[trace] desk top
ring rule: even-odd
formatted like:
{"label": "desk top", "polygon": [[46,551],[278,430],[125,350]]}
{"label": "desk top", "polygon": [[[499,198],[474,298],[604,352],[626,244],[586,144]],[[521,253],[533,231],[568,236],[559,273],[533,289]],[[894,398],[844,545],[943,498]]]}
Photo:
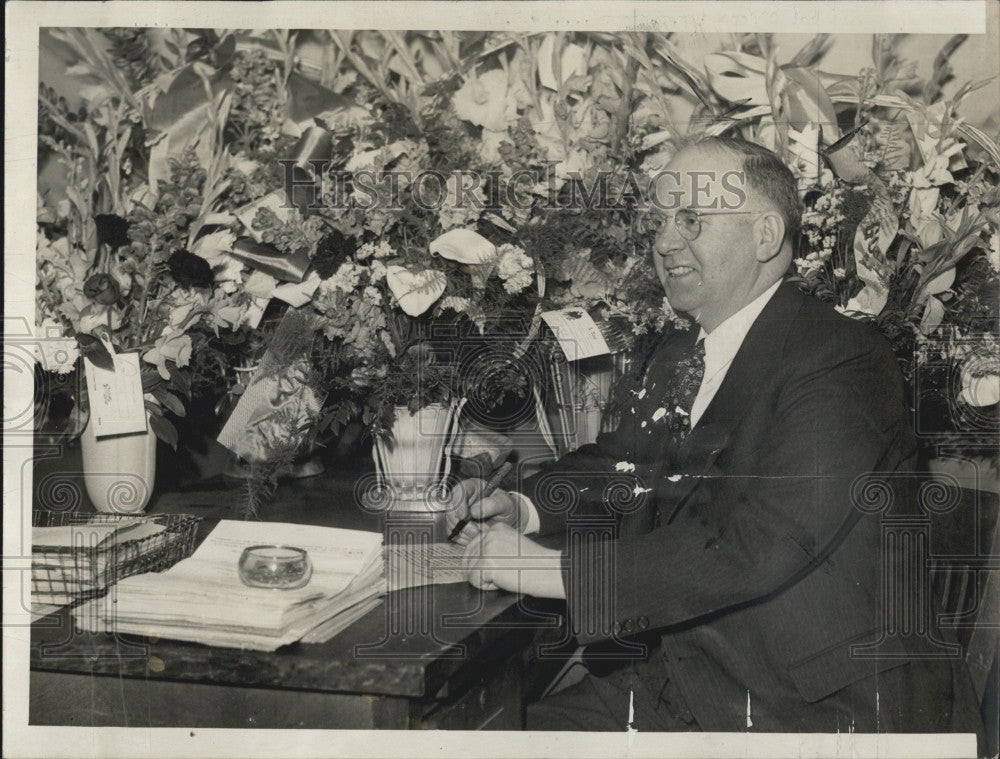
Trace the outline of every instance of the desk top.
{"label": "desk top", "polygon": [[[171,640],[152,640],[142,637],[74,632],[72,617],[66,609],[35,622],[32,627],[31,668],[38,670],[249,686],[430,698],[454,674],[525,646],[540,628],[556,628],[560,621],[553,613],[541,617],[523,605],[521,597],[503,592],[485,592],[461,583],[407,589],[389,594],[380,605],[350,627],[323,644],[296,643],[271,653],[214,647]],[[272,502],[263,508],[259,516],[263,521],[282,521],[380,531],[379,517],[355,505],[354,490],[359,470],[343,469],[302,480],[282,482]],[[241,518],[242,483],[216,478],[177,492],[166,491],[161,480],[147,513],[185,513],[203,517],[200,538],[221,518]],[[36,506],[46,508],[45,493],[36,493]],[[73,479],[76,467],[65,466],[66,478]]]}
{"label": "desk top", "polygon": [[[32,627],[31,669],[41,670],[223,684],[382,695],[431,696],[452,675],[474,661],[492,657],[492,648],[507,654],[525,638],[525,615],[513,594],[482,593],[465,584],[428,588],[412,588],[389,595],[378,608],[324,644],[292,644],[270,653],[140,637],[75,632],[67,609],[35,622]],[[424,631],[393,634],[407,619],[425,623],[429,614],[433,620]]]}

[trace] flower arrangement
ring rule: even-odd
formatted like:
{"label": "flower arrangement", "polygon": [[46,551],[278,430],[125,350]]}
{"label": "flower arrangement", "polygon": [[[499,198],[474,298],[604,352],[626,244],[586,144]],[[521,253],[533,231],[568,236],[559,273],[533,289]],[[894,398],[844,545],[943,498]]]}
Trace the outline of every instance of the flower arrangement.
{"label": "flower arrangement", "polygon": [[[489,406],[528,389],[515,358],[544,350],[539,314],[548,309],[580,305],[637,347],[664,329],[687,325],[663,300],[637,219],[645,180],[662,170],[683,140],[697,134],[740,134],[780,153],[796,175],[807,212],[794,274],[802,287],[854,317],[873,321],[891,339],[909,382],[952,395],[951,405],[986,410],[996,406],[1000,374],[987,349],[998,342],[995,299],[1000,253],[996,191],[1000,154],[994,140],[959,117],[961,102],[979,82],[942,101],[948,50],[940,57],[929,80],[919,83],[885,37],[875,36],[871,67],[835,76],[819,69],[829,40],[821,34],[782,64],[769,35],[744,35],[692,66],[667,34],[537,33],[93,29],[52,31],[53,38],[73,57],[84,105],[73,112],[44,87],[40,94],[40,150],[63,171],[65,192],[43,191],[39,201],[38,327],[65,338],[38,357],[46,371],[71,371],[78,350],[100,361],[99,330],[119,349],[141,352],[153,416],[179,412],[191,392],[222,393],[230,366],[241,363],[268,324],[288,310],[299,310],[313,323],[312,368],[327,397],[314,422],[319,433],[333,435],[354,419],[378,436],[390,431],[396,410],[455,400],[477,390]],[[510,350],[485,372],[471,369],[476,345],[509,340]],[[952,432],[969,431],[972,416],[953,415]],[[153,427],[171,440],[165,423]]]}
{"label": "flower arrangement", "polygon": [[[213,385],[225,366],[225,350],[213,341],[221,328],[235,328],[215,294],[215,276],[206,260],[190,251],[225,185],[224,160],[217,119],[206,127],[200,155],[189,145],[178,145],[174,153],[146,153],[138,147],[155,132],[154,124],[172,125],[147,104],[145,91],[136,92],[93,30],[61,30],[52,32],[79,59],[73,69],[93,83],[85,90],[86,104],[73,114],[44,87],[40,93],[39,148],[65,184],[40,182],[37,261],[37,322],[44,345],[60,345],[51,339],[63,337],[62,350],[41,352],[41,369],[62,374],[75,370],[81,352],[97,365],[112,368],[108,344],[117,352],[139,352],[143,363],[142,384],[152,429],[162,439],[176,447],[177,431],[163,412],[182,417],[193,390]],[[210,112],[216,114],[226,103],[213,100]]]}

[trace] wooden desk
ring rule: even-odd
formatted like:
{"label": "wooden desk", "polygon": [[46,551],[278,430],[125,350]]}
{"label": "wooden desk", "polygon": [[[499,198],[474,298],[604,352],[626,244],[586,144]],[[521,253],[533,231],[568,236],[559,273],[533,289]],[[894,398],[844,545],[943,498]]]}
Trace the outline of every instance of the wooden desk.
{"label": "wooden desk", "polygon": [[[296,644],[266,653],[139,637],[74,632],[70,614],[65,610],[37,621],[32,628],[29,724],[151,727],[382,728],[521,729],[526,658],[538,633],[558,629],[559,615],[538,616],[513,594],[482,592],[466,584],[413,588],[388,595],[379,607],[325,644]],[[261,514],[262,519],[378,530],[378,517],[354,506],[353,493],[358,471],[341,471],[282,485],[274,502]],[[239,518],[241,488],[220,480],[183,492],[157,492],[149,513],[183,512],[205,517],[203,533],[219,518]],[[58,468],[72,480],[75,470],[68,455]],[[38,507],[45,507],[45,493],[36,493]]]}

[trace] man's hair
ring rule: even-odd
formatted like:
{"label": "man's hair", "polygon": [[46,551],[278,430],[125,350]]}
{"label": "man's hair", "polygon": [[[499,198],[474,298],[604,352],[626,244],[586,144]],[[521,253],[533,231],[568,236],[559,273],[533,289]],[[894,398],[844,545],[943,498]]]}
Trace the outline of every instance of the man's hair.
{"label": "man's hair", "polygon": [[784,219],[785,225],[785,239],[790,241],[794,252],[797,246],[801,227],[801,205],[797,192],[796,180],[790,169],[775,153],[760,145],[740,138],[716,136],[702,138],[685,145],[682,149],[694,147],[723,150],[742,157],[742,167],[747,185],[773,203]]}

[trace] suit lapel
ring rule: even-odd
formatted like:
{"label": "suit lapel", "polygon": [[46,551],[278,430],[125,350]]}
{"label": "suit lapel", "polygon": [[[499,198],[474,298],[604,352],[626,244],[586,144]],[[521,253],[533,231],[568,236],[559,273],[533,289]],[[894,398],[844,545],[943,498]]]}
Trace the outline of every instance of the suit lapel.
{"label": "suit lapel", "polygon": [[739,421],[751,401],[758,393],[759,384],[772,376],[780,357],[787,333],[796,317],[804,297],[793,284],[783,283],[763,310],[748,332],[715,396],[696,426],[724,423],[731,428]]}
{"label": "suit lapel", "polygon": [[697,486],[710,471],[719,455],[727,446],[734,430],[760,390],[761,384],[771,377],[779,361],[787,333],[800,307],[803,296],[795,286],[786,282],[780,286],[749,330],[716,394],[695,426],[680,445],[661,458],[667,470],[660,474],[671,475],[670,469],[690,475],[671,483],[665,475],[659,479],[667,486],[663,489],[664,502],[669,505],[670,513],[661,515],[663,523],[669,523]]}

